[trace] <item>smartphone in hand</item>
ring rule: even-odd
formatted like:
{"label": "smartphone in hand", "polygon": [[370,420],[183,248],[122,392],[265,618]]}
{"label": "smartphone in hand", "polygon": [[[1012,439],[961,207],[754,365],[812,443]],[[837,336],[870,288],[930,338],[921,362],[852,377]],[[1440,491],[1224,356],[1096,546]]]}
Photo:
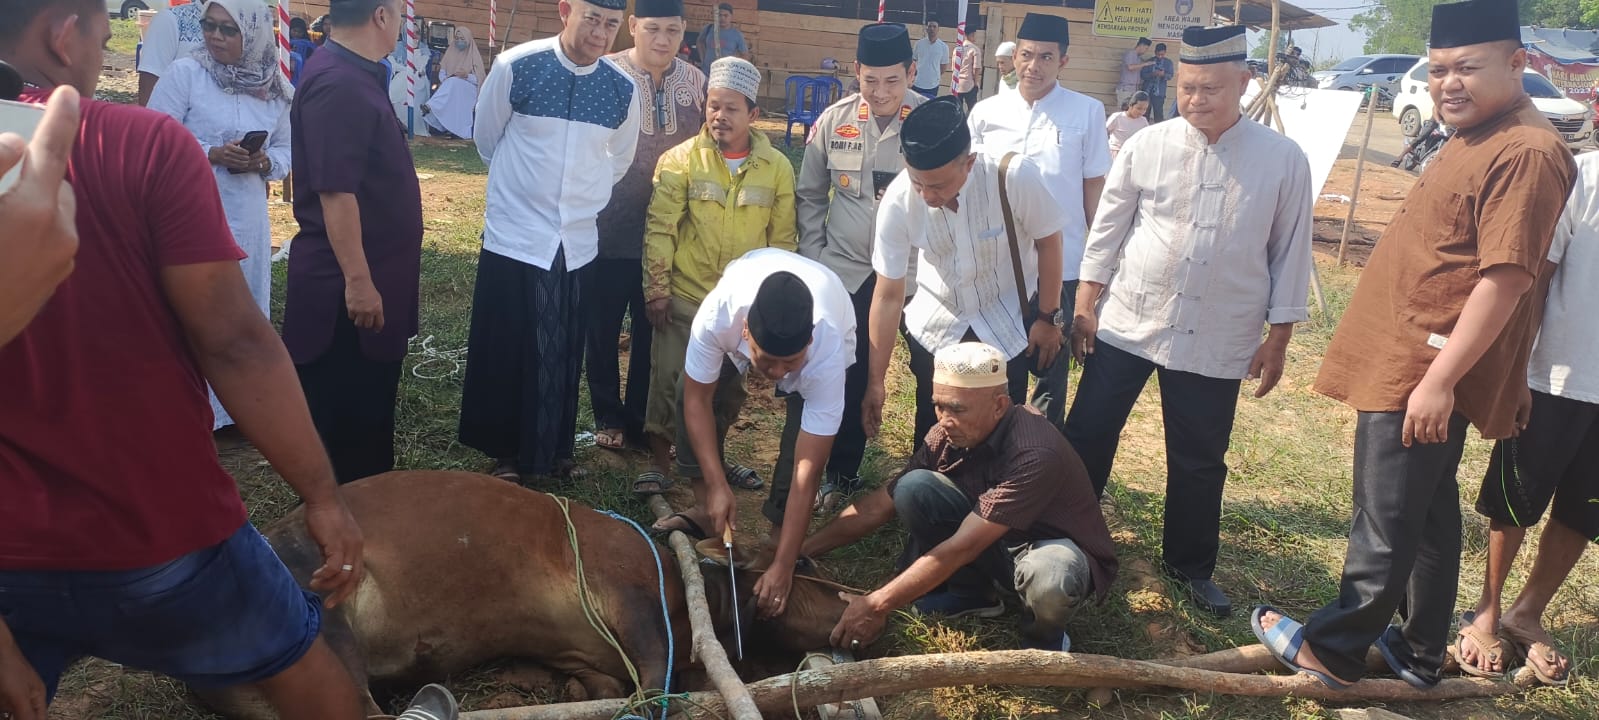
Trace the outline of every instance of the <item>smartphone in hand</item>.
{"label": "smartphone in hand", "polygon": [[[13,133],[19,135],[26,141],[31,139],[44,114],[45,106],[41,104],[32,104],[7,101],[0,101],[0,133]],[[21,170],[21,163],[0,175],[0,193],[9,190],[18,180]]]}
{"label": "smartphone in hand", "polygon": [[[268,132],[261,130],[248,132],[239,143],[240,147],[248,153],[252,155],[261,150],[268,137]],[[229,169],[230,174],[243,174],[248,171],[241,170]]]}

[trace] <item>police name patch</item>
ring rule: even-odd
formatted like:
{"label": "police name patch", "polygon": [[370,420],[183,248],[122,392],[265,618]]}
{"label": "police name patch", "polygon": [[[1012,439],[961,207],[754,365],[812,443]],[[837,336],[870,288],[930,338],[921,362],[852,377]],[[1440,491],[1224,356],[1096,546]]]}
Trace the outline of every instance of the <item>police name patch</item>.
{"label": "police name patch", "polygon": [[858,140],[845,140],[834,138],[829,140],[829,147],[830,151],[848,152],[863,152],[864,146],[863,142]]}

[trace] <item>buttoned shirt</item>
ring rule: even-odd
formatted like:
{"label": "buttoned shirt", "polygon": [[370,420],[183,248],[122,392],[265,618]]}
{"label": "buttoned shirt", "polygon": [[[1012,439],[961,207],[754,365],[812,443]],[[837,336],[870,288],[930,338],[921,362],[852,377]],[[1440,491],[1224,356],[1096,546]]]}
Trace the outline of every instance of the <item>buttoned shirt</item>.
{"label": "buttoned shirt", "polygon": [[473,139],[490,171],[486,191],[484,250],[545,269],[550,268],[558,250],[564,249],[567,269],[576,271],[598,255],[597,215],[608,203],[613,185],[624,177],[632,162],[639,135],[639,110],[632,78],[607,57],[580,67],[565,55],[556,36],[517,45],[497,57],[478,97]]}
{"label": "buttoned shirt", "polygon": [[955,46],[953,58],[959,61],[959,69],[952,80],[952,93],[966,93],[976,89],[978,78],[981,72],[980,56],[976,45],[970,42],[966,42]]}
{"label": "buttoned shirt", "polygon": [[1081,279],[1107,285],[1101,300],[1098,338],[1168,369],[1224,379],[1243,379],[1260,344],[1265,324],[1293,323],[1308,319],[1307,295],[1311,270],[1312,192],[1308,160],[1295,142],[1261,124],[1243,118],[1212,144],[1185,120],[1175,119],[1138,132],[1123,145],[1108,177],[1082,265]]}
{"label": "buttoned shirt", "polygon": [[1103,104],[1097,100],[1057,85],[1052,91],[1036,102],[1028,103],[1020,92],[999,94],[979,102],[972,110],[969,120],[973,142],[997,153],[1012,151],[1024,154],[1037,164],[1043,176],[1045,186],[1066,215],[1066,223],[1062,230],[1063,280],[1077,280],[1088,228],[1083,189],[1085,179],[1105,177],[1111,165]]}
{"label": "buttoned shirt", "polygon": [[748,372],[752,362],[752,350],[744,332],[748,312],[763,281],[776,272],[792,272],[812,293],[814,330],[801,367],[775,381],[778,393],[796,393],[805,400],[800,429],[816,436],[835,436],[845,411],[844,390],[846,369],[855,361],[856,323],[851,299],[836,275],[821,264],[785,250],[764,248],[752,251],[730,263],[720,281],[701,304],[690,330],[684,373],[697,382],[708,384],[718,381],[724,358],[732,361],[740,373]]}
{"label": "buttoned shirt", "polygon": [[879,200],[895,176],[904,168],[899,135],[904,116],[926,99],[913,91],[907,91],[898,113],[882,128],[861,95],[851,95],[823,111],[808,137],[796,193],[800,254],[821,262],[838,275],[847,290],[854,294],[873,272],[871,263],[874,221]]}
{"label": "buttoned shirt", "polygon": [[1550,280],[1541,326],[1528,363],[1528,383],[1530,388],[1545,393],[1582,402],[1599,404],[1599,330],[1590,314],[1599,304],[1599,228],[1599,152],[1590,152],[1576,157],[1577,173],[1576,182],[1554,235],[1548,260],[1558,266]]}
{"label": "buttoned shirt", "polygon": [[[1014,279],[1011,252],[998,193],[998,170],[1003,157],[980,149],[958,196],[958,210],[930,208],[913,189],[908,173],[901,173],[887,189],[878,213],[873,261],[874,271],[889,279],[904,279],[913,250],[917,255],[917,292],[903,312],[908,332],[925,349],[932,353],[961,341],[969,328],[981,339],[1013,358],[1026,351],[1028,339]],[[1037,253],[1035,241],[1058,232],[1066,222],[1064,213],[1044,186],[1041,172],[1033,161],[1018,154],[1011,164],[1007,181],[1027,295],[1037,292]]]}
{"label": "buttoned shirt", "polygon": [[932,90],[940,87],[944,67],[949,65],[951,54],[949,46],[942,40],[924,37],[916,42],[913,49],[916,68],[914,87]]}
{"label": "buttoned shirt", "polygon": [[[1441,149],[1393,217],[1372,254],[1324,358],[1315,389],[1362,412],[1400,412],[1452,334],[1467,301],[1486,269],[1512,266],[1538,276],[1577,172],[1570,154],[1547,120],[1525,96],[1500,116],[1474,128],[1459,130]],[[1547,285],[1539,281],[1518,299],[1502,330],[1454,388],[1455,408],[1491,440],[1509,437],[1515,432],[1515,415]]]}

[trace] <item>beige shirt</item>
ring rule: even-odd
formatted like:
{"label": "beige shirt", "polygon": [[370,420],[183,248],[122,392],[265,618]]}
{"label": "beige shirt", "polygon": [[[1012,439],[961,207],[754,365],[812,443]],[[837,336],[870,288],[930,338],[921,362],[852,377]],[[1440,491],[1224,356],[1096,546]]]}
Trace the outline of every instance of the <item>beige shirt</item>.
{"label": "beige shirt", "polygon": [[809,134],[795,193],[799,228],[798,253],[822,263],[840,277],[849,293],[855,293],[872,273],[872,254],[875,219],[878,203],[891,180],[904,169],[899,136],[903,118],[926,98],[907,89],[899,114],[882,129],[859,94],[850,95],[822,112]]}

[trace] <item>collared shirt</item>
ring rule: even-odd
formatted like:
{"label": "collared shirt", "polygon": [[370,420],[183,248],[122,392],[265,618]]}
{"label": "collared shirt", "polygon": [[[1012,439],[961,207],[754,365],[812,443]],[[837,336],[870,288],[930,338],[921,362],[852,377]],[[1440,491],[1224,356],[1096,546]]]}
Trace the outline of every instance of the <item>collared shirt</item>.
{"label": "collared shirt", "polygon": [[871,114],[869,106],[859,94],[850,95],[822,112],[809,134],[796,191],[800,254],[823,263],[837,274],[851,293],[855,293],[872,273],[873,228],[878,203],[893,178],[905,168],[898,138],[904,116],[927,99],[913,91],[907,91],[898,114],[883,128]]}
{"label": "collared shirt", "polygon": [[1534,390],[1587,403],[1599,403],[1599,330],[1591,314],[1599,304],[1599,230],[1599,151],[1576,156],[1576,182],[1554,235],[1548,260],[1558,266],[1550,279],[1540,332],[1534,344],[1528,364],[1528,385]]}
{"label": "collared shirt", "polygon": [[393,111],[385,91],[386,70],[331,40],[308,61],[290,113],[293,176],[299,191],[294,196],[294,215],[299,225],[289,262],[283,338],[293,360],[304,365],[320,357],[332,341],[337,319],[344,311],[344,275],[329,241],[319,192],[355,194],[361,222],[361,239],[372,280],[383,301],[385,324],[381,331],[358,330],[364,354],[375,361],[398,361],[407,354],[408,341],[419,328],[419,285],[423,228],[420,189],[405,133]]}
{"label": "collared shirt", "polygon": [[1119,69],[1119,80],[1117,90],[1136,90],[1140,82],[1140,75],[1142,68],[1129,69],[1129,66],[1138,65],[1145,62],[1136,49],[1129,49],[1122,54],[1122,65]]}
{"label": "collared shirt", "polygon": [[204,48],[205,42],[199,24],[204,8],[204,2],[191,2],[161,11],[151,20],[143,35],[138,54],[138,71],[159,77],[164,76],[171,64],[178,59],[188,57],[196,50]]}
{"label": "collared shirt", "polygon": [[723,26],[719,32],[721,54],[718,56],[716,39],[718,35],[713,24],[708,24],[701,30],[700,39],[702,63],[701,68],[702,72],[708,75],[712,64],[721,57],[740,56],[749,52],[748,42],[744,34],[736,27],[731,25]]}
{"label": "collared shirt", "polygon": [[639,131],[639,112],[633,79],[607,57],[579,67],[565,55],[556,36],[520,44],[497,57],[479,93],[473,139],[489,169],[484,234],[484,250],[545,269],[550,268],[558,250],[564,249],[567,269],[578,270],[599,255],[596,216],[609,202],[613,185],[624,177],[633,162]]}
{"label": "collared shirt", "polygon": [[952,92],[959,93],[966,93],[976,89],[977,85],[977,79],[981,71],[980,57],[976,45],[970,42],[958,45],[954,51],[954,58],[959,60],[959,70],[952,82]]}
{"label": "collared shirt", "polygon": [[708,130],[702,130],[698,136],[664,153],[656,166],[654,194],[648,210],[644,264],[644,294],[648,301],[674,296],[698,304],[720,282],[727,264],[754,249],[770,247],[791,251],[796,249],[794,173],[787,157],[773,147],[764,133],[752,130],[749,154],[736,171],[732,172]]}
{"label": "collared shirt", "polygon": [[1295,142],[1259,123],[1242,119],[1214,144],[1184,120],[1177,119],[1140,131],[1123,146],[1107,180],[1081,269],[1082,280],[1108,284],[1101,300],[1099,338],[1168,369],[1227,379],[1243,379],[1261,342],[1263,323],[1296,323],[1308,319],[1307,297],[1312,259],[1313,200],[1308,160]]}
{"label": "collared shirt", "polygon": [[646,69],[634,65],[630,58],[631,51],[623,51],[609,56],[618,66],[631,75],[638,89],[637,98],[640,110],[639,139],[632,163],[624,177],[613,187],[608,205],[597,215],[600,259],[642,259],[647,211],[653,189],[653,178],[658,160],[667,150],[695,137],[704,123],[706,77],[697,67],[676,57],[658,85]]}
{"label": "collared shirt", "polygon": [[752,351],[744,332],[748,312],[762,283],[775,272],[790,272],[799,278],[812,293],[814,330],[801,367],[775,381],[778,393],[797,393],[805,400],[800,429],[815,436],[834,436],[838,431],[845,409],[844,393],[845,371],[855,361],[856,323],[851,299],[836,275],[819,263],[785,250],[765,248],[752,251],[730,263],[722,279],[701,304],[691,327],[684,368],[685,375],[701,383],[714,383],[719,378],[724,358],[731,360],[742,374],[751,368]]}
{"label": "collared shirt", "polygon": [[[1539,274],[1576,175],[1575,162],[1547,119],[1524,97],[1500,117],[1475,128],[1461,129],[1443,146],[1392,219],[1367,264],[1325,357],[1315,388],[1364,412],[1400,412],[1448,339],[1484,270],[1509,265]],[[1547,286],[1540,281],[1519,299],[1499,336],[1454,387],[1456,408],[1490,440],[1513,434],[1515,413]]]}
{"label": "collared shirt", "polygon": [[[978,149],[975,162],[958,196],[958,211],[930,208],[915,191],[907,173],[901,173],[888,188],[878,212],[872,268],[888,279],[904,279],[913,251],[917,253],[917,292],[903,313],[910,336],[931,353],[961,341],[968,329],[1013,359],[1027,349],[1028,339],[1014,279],[1011,253],[998,192],[998,172],[1003,156]],[[1037,240],[1061,230],[1067,217],[1045,187],[1040,170],[1031,159],[1019,155],[1012,161],[1007,181],[1027,295],[1037,292]]]}
{"label": "collared shirt", "polygon": [[[1070,539],[1090,558],[1095,597],[1103,601],[1118,571],[1115,547],[1083,463],[1061,433],[1041,415],[1030,409],[1012,406],[986,440],[969,450],[954,446],[943,427],[935,425],[903,471],[928,470],[946,475],[973,504],[972,514],[1010,529],[1000,541],[1009,547],[1047,540]],[[897,486],[898,476],[886,486],[891,496]]]}
{"label": "collared shirt", "polygon": [[916,68],[916,74],[913,85],[918,88],[927,89],[937,89],[941,84],[944,66],[948,65],[951,57],[951,50],[945,42],[936,38],[929,42],[929,38],[925,37],[915,43],[913,52]]}
{"label": "collared shirt", "polygon": [[1045,186],[1065,213],[1066,223],[1062,230],[1063,262],[1063,280],[1077,280],[1088,229],[1083,187],[1085,179],[1105,177],[1111,166],[1104,106],[1097,100],[1057,85],[1052,91],[1030,105],[1020,92],[999,94],[978,103],[971,112],[969,120],[973,142],[997,153],[1012,151],[1021,153],[1032,159],[1042,172]]}
{"label": "collared shirt", "polygon": [[[1154,63],[1140,70],[1140,75],[1142,82],[1142,89],[1153,98],[1165,99],[1167,93],[1168,84],[1173,80],[1175,71],[1171,58],[1157,57],[1149,59]],[[1155,71],[1164,71],[1164,75],[1157,77]]]}

